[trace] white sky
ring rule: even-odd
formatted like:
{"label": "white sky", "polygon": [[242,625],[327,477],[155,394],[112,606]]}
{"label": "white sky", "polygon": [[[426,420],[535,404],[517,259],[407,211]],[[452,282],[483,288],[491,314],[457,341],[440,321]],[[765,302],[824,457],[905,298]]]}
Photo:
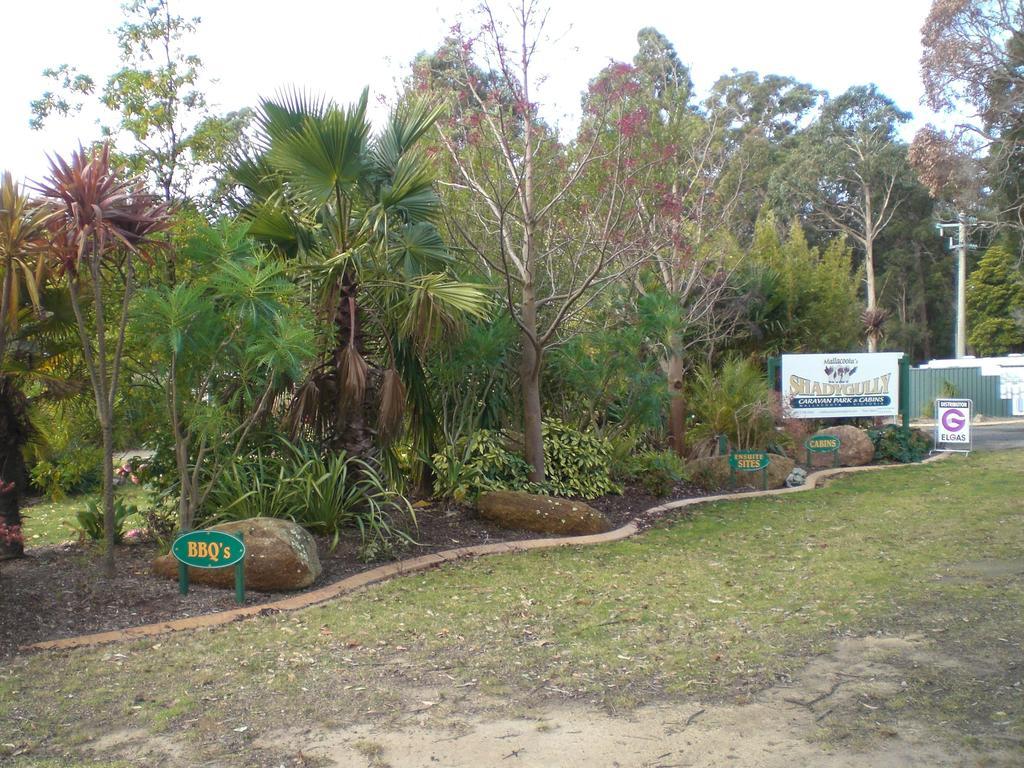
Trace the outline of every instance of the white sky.
{"label": "white sky", "polygon": [[[931,0],[628,0],[609,4],[600,0],[552,0],[548,31],[558,38],[537,65],[548,77],[536,91],[547,119],[572,127],[586,82],[611,59],[630,60],[636,48],[636,31],[653,25],[668,37],[690,70],[700,95],[731,68],[791,76],[837,95],[852,85],[874,82],[901,107],[914,113],[912,129],[935,118],[920,103],[920,29]],[[307,0],[176,0],[171,9],[203,20],[189,50],[200,55],[214,84],[208,88],[211,102],[224,111],[255,105],[258,95],[270,95],[281,86],[295,84],[345,103],[355,100],[364,84],[370,86],[372,98],[389,98],[416,52],[436,49],[448,28],[476,3],[460,0],[393,0],[386,2]],[[117,66],[117,50],[110,31],[121,22],[121,0],[7,0],[3,7],[5,79],[0,84],[0,168],[34,180],[45,174],[45,152],[65,153],[97,136],[95,116],[53,121],[41,132],[28,129],[29,103],[49,86],[41,71],[66,62],[93,76],[100,86]]]}

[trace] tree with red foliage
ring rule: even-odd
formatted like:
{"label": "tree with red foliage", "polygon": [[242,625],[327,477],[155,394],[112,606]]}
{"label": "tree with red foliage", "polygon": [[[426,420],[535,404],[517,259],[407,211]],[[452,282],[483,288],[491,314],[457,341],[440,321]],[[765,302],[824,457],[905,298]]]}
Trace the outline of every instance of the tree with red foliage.
{"label": "tree with red foliage", "polygon": [[[104,455],[103,487],[105,551],[104,565],[107,576],[114,576],[115,521],[113,499],[113,447],[114,405],[120,378],[130,304],[135,288],[135,259],[151,260],[150,252],[162,244],[155,237],[168,228],[170,221],[169,209],[156,196],[146,192],[139,181],[120,178],[111,166],[109,145],[88,152],[82,148],[72,154],[70,163],[58,156],[51,160],[50,176],[38,189],[56,213],[49,221],[51,252],[67,285],[76,320],[82,350],[96,402]],[[114,284],[119,294],[120,312],[113,318],[112,334],[108,329],[108,307],[106,301]]]}

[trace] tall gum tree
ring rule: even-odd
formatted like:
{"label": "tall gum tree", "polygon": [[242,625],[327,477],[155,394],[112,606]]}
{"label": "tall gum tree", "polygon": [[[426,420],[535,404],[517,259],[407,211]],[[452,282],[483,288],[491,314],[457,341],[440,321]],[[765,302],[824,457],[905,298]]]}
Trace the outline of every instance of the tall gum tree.
{"label": "tall gum tree", "polygon": [[948,133],[928,125],[915,136],[915,162],[925,183],[939,199],[952,199],[958,211],[975,214],[1021,234],[1024,230],[1024,120],[1020,106],[1024,93],[1024,5],[1018,0],[934,0],[921,31],[922,52],[921,69],[927,105],[935,110],[951,114],[955,125]]}
{"label": "tall gum tree", "polygon": [[850,237],[861,249],[864,259],[866,306],[863,318],[869,351],[878,351],[886,314],[879,308],[876,284],[876,239],[890,223],[906,197],[910,173],[906,147],[897,137],[897,128],[912,117],[872,85],[852,87],[824,104],[815,123],[802,132],[800,146],[780,173],[798,187],[797,194],[806,204],[806,215],[826,228]]}
{"label": "tall gum tree", "polygon": [[795,135],[805,126],[810,115],[821,99],[823,93],[790,77],[771,74],[761,76],[753,71],[739,72],[734,70],[716,81],[703,105],[709,113],[726,115],[725,140],[733,145],[733,153],[743,161],[734,161],[726,172],[725,186],[729,187],[733,176],[736,184],[742,183],[736,204],[729,217],[728,230],[745,245],[752,243],[757,221],[769,198],[771,175],[785,160],[796,144]]}

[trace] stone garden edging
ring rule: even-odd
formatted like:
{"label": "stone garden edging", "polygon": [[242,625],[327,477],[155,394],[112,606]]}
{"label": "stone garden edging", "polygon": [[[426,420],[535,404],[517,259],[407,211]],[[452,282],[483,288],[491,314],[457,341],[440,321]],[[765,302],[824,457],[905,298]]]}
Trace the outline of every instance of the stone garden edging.
{"label": "stone garden edging", "polygon": [[[563,547],[602,544],[630,538],[639,532],[638,518],[621,527],[606,533],[588,535],[514,541],[457,548],[390,563],[346,578],[323,587],[278,601],[163,622],[24,645],[18,650],[63,650],[157,636],[174,632],[219,626],[255,616],[306,608],[395,577],[423,571],[466,558]],[[804,485],[790,488],[722,494],[678,500],[650,508],[644,514],[668,511],[710,502],[770,496],[816,489],[824,481],[840,475],[909,465],[897,464],[824,469],[810,473]],[[931,463],[951,455],[944,453],[929,457],[920,463]]]}

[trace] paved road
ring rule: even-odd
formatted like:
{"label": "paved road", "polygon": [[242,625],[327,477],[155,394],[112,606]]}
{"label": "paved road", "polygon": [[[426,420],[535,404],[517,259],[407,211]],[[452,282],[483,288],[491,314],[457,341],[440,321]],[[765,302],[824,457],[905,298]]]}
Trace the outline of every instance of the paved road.
{"label": "paved road", "polygon": [[1010,424],[974,425],[973,434],[975,450],[1003,450],[1015,448],[1024,448],[1024,420]]}

